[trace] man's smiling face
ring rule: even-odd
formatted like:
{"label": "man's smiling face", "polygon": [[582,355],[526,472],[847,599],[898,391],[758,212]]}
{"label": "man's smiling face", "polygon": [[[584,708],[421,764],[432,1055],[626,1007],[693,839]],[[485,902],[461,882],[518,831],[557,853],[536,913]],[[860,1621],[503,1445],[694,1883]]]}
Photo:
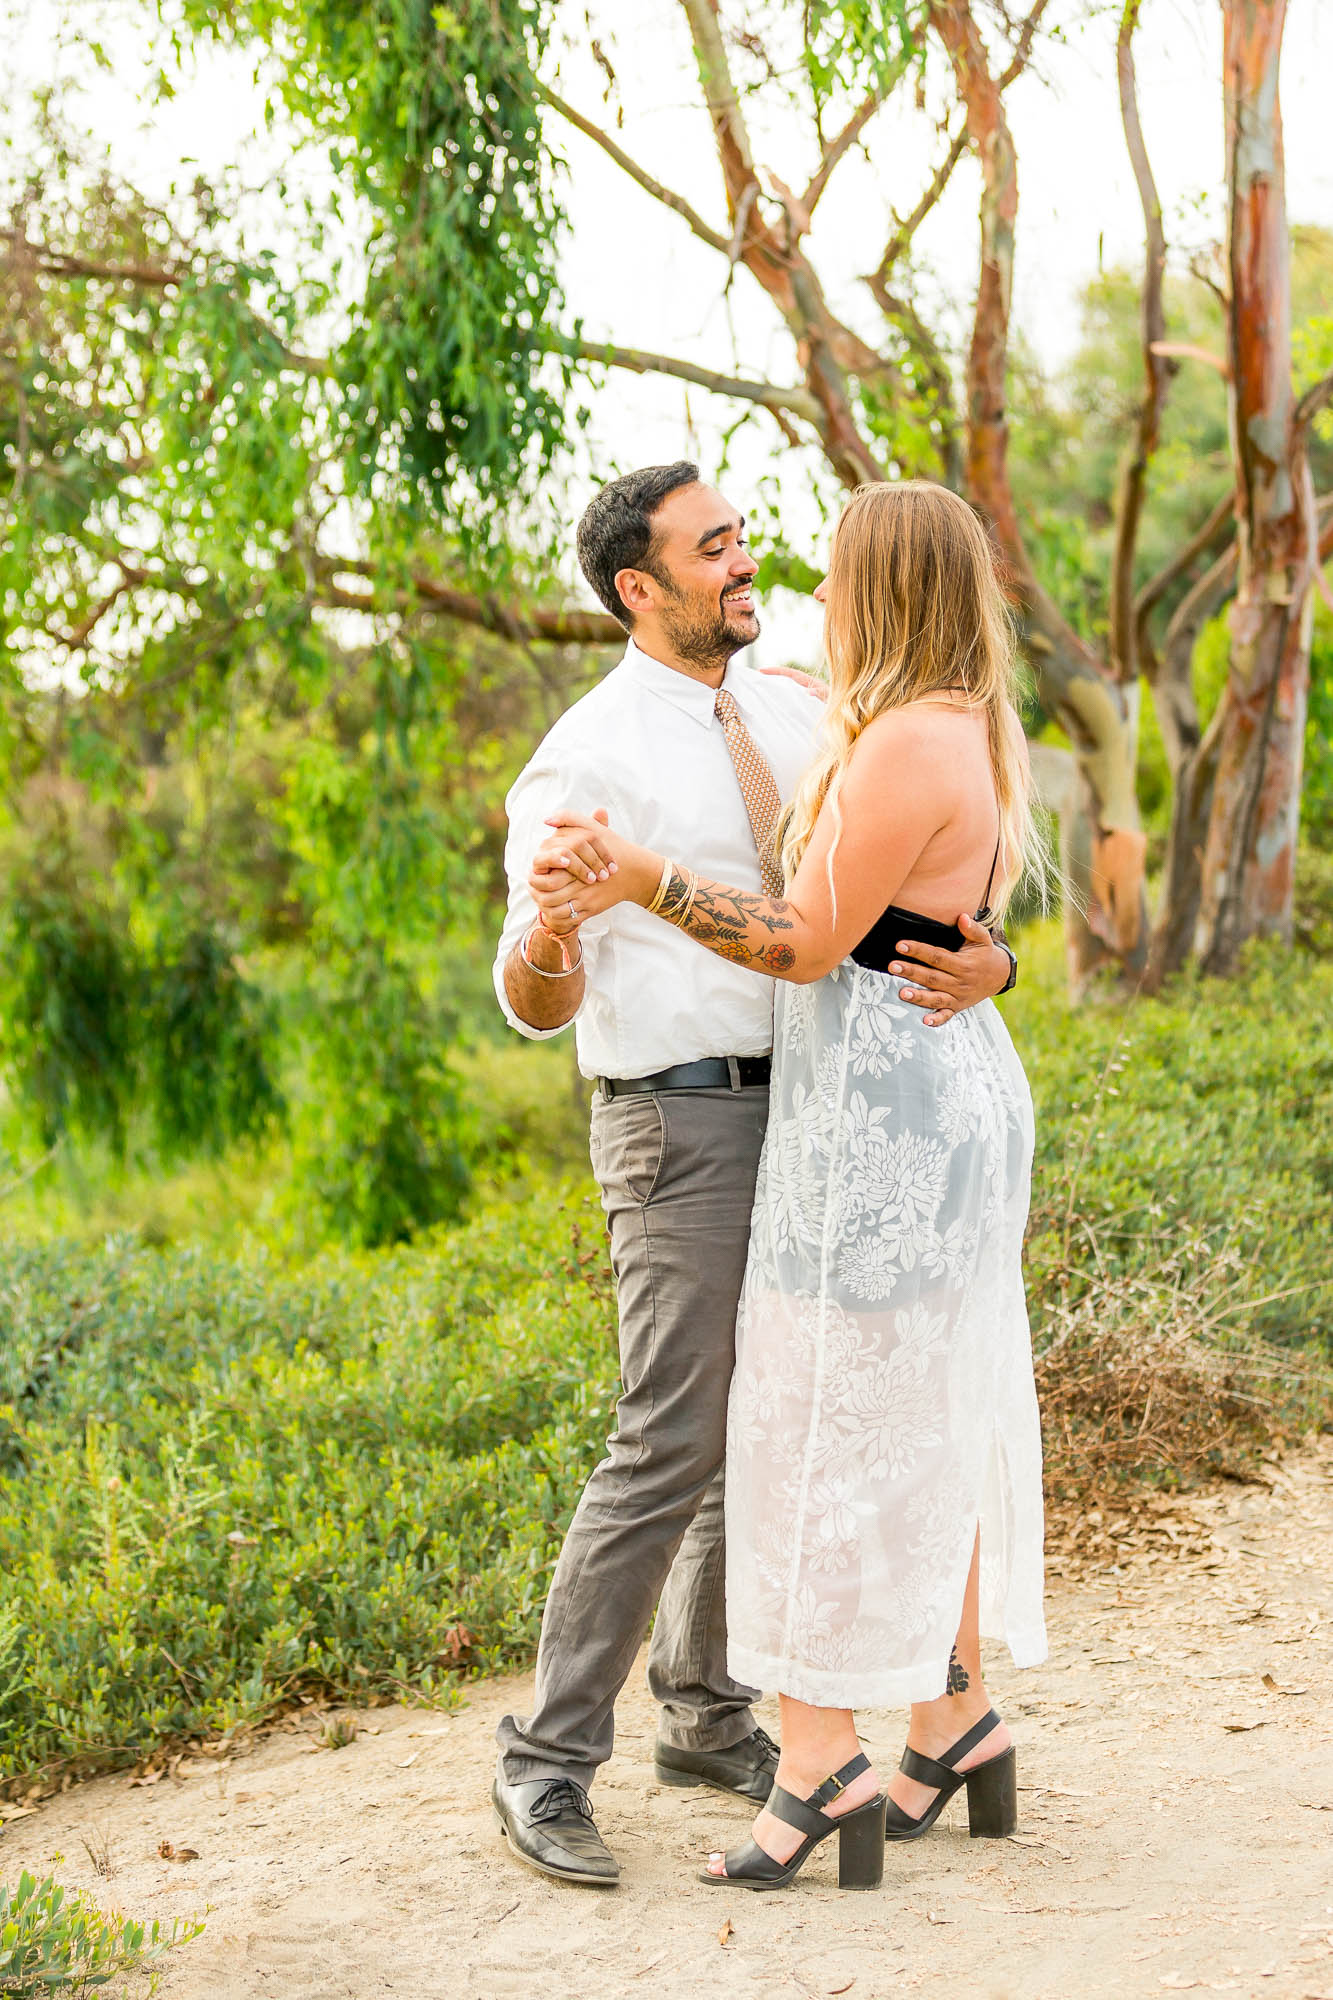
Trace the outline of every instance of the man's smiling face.
{"label": "man's smiling face", "polygon": [[744,540],[744,519],[722,494],[696,481],[670,494],[653,517],[657,543],[651,569],[621,573],[622,579],[634,578],[639,587],[634,601],[623,582],[620,588],[635,612],[635,636],[650,644],[656,633],[681,662],[707,670],[722,666],[736,652],[753,643],[761,630],[754,603],[753,580],[758,567]]}

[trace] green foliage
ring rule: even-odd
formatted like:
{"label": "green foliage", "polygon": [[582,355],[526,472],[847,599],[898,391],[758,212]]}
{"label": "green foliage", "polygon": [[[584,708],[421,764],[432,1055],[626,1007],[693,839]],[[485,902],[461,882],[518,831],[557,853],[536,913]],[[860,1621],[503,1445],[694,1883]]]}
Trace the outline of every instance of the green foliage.
{"label": "green foliage", "polygon": [[295,1161],[297,1198],[311,1198],[327,1231],[338,1240],[370,1247],[407,1240],[419,1228],[456,1217],[471,1183],[474,1123],[456,1071],[444,1059],[455,1028],[449,1013],[432,1004],[400,952],[381,959],[370,945],[321,969],[319,1033],[313,1040]]}
{"label": "green foliage", "polygon": [[332,1255],[289,1275],[264,1258],[226,1259],[194,1250],[150,1252],[124,1242],[83,1252],[62,1244],[0,1253],[3,1352],[25,1353],[26,1387],[11,1382],[6,1475],[0,1475],[0,1620],[19,1618],[24,1643],[0,1674],[0,1773],[127,1763],[170,1735],[224,1731],[308,1690],[349,1696],[417,1690],[447,1700],[457,1663],[498,1664],[529,1655],[563,1525],[606,1428],[615,1379],[612,1312],[600,1265],[580,1266],[578,1232],[599,1228],[589,1202],[549,1187],[498,1203],[467,1228],[421,1249],[365,1258]]}
{"label": "green foliage", "polygon": [[87,1895],[68,1892],[51,1877],[38,1880],[24,1870],[15,1889],[0,1882],[0,1993],[22,2000],[37,2000],[37,1996],[72,1989],[81,1993],[107,1985],[112,1978],[139,1967],[175,1945],[191,1941],[203,1931],[203,1922],[176,1918],[168,1928],[154,1920],[150,1925],[101,1912]]}
{"label": "green foliage", "polygon": [[62,838],[49,851],[32,854],[13,883],[5,917],[0,1044],[20,1099],[33,1114],[43,1143],[104,1138],[120,1152],[132,1116],[137,1116],[167,1159],[188,1152],[219,1153],[237,1141],[258,1136],[283,1109],[269,1066],[271,1012],[220,937],[199,918],[145,950],[104,881],[84,879],[70,844]]}
{"label": "green foliage", "polygon": [[[1183,977],[1159,1000],[1075,1010],[1063,995],[1054,925],[1023,934],[1020,994],[1006,1017],[1032,1082],[1037,1109],[1038,1154],[1035,1211],[1041,1219],[1047,1190],[1065,1183],[1076,1160],[1077,1205],[1098,1233],[1097,1256],[1111,1274],[1133,1273],[1164,1234],[1179,1240],[1199,1230],[1216,1243],[1230,1242],[1244,1263],[1245,1279],[1235,1301],[1260,1330],[1282,1343],[1312,1342],[1333,1351],[1333,1295],[1325,1254],[1333,1186],[1333,961],[1299,955],[1294,964],[1278,946],[1253,947],[1235,983]],[[1059,1213],[1040,1220],[1029,1245],[1029,1287],[1040,1297],[1044,1269],[1063,1253],[1064,1227]]]}
{"label": "green foliage", "polygon": [[49,1146],[67,1131],[108,1135],[118,1147],[123,1142],[125,1114],[135,1081],[134,1028],[137,970],[128,933],[103,895],[80,895],[58,857],[38,860],[27,875],[12,886],[5,930],[6,995],[0,1031],[16,1083],[36,1114],[44,1143]]}
{"label": "green foliage", "polygon": [[1302,798],[1302,837],[1325,852],[1333,852],[1333,611],[1320,601],[1316,602],[1311,657],[1311,677]]}
{"label": "green foliage", "polygon": [[[1020,339],[1015,343],[1010,370],[1010,468],[1025,530],[1040,577],[1078,632],[1104,645],[1116,490],[1143,392],[1138,270],[1112,268],[1099,273],[1084,289],[1080,345],[1056,375],[1048,378]],[[1214,369],[1185,359],[1172,375],[1137,548],[1136,585],[1153,575],[1195,530],[1230,484],[1225,383]],[[1296,373],[1301,386],[1320,375],[1333,359],[1326,303],[1333,271],[1333,231],[1299,226],[1293,229],[1292,295]],[[1213,292],[1199,278],[1171,274],[1165,288],[1168,338],[1220,355],[1225,347],[1221,311]],[[1311,465],[1320,492],[1333,485],[1333,429],[1316,437]],[[1158,618],[1168,616],[1194,576],[1170,593]]]}
{"label": "green foliage", "polygon": [[379,0],[351,9],[335,0],[245,0],[221,14],[211,0],[164,0],[164,10],[201,34],[225,34],[275,63],[286,110],[328,148],[329,162],[374,218],[367,241],[357,249],[366,277],[334,365],[349,430],[348,472],[369,493],[383,473],[386,443],[402,477],[434,508],[453,508],[459,495],[450,483],[461,469],[483,483],[510,484],[530,443],[547,455],[560,435],[560,407],[534,377],[543,348],[542,324],[555,298],[554,243],[557,221],[531,66],[548,31],[546,0]]}
{"label": "green foliage", "polygon": [[310,907],[311,969],[304,1012],[308,1060],[296,1138],[297,1184],[339,1239],[369,1246],[403,1240],[417,1228],[456,1216],[470,1180],[468,1112],[444,1052],[457,1033],[457,1019],[440,993],[432,962],[451,926],[476,918],[475,830],[423,782],[423,768],[442,751],[428,708],[433,682],[424,656],[410,651],[401,661],[385,654],[376,663],[374,711],[364,732],[345,744],[314,735],[303,745],[280,808],[296,867],[295,885]]}
{"label": "green foliage", "polygon": [[822,110],[835,90],[860,91],[876,88],[887,93],[912,61],[924,58],[926,9],[921,0],[804,0],[801,28],[805,69],[817,109]]}
{"label": "green foliage", "polygon": [[160,941],[152,964],[150,1001],[143,1011],[144,1058],[159,1145],[168,1156],[197,1152],[218,1154],[235,1141],[257,1138],[284,1107],[269,1067],[267,1053],[273,1037],[272,1010],[256,987],[245,980],[217,934],[197,924]]}
{"label": "green foliage", "polygon": [[[585,1177],[563,1185],[539,1174],[495,1195],[461,1226],[389,1252],[324,1254],[302,1267],[259,1250],[149,1249],[131,1240],[6,1242],[0,1260],[0,1646],[0,1777],[128,1763],[168,1738],[228,1731],[302,1694],[451,1698],[460,1670],[528,1659],[564,1525],[607,1431],[616,1384],[614,1308],[599,1215]],[[1222,1325],[1256,1325],[1287,1346],[1328,1344],[1333,1324],[1324,1246],[1333,1173],[1333,964],[1302,961],[1302,1008],[1293,1011],[1277,953],[1255,953],[1235,986],[1185,981],[1162,1002],[1073,1014],[1065,999],[1055,923],[1024,933],[1022,984],[1006,1012],[1037,1096],[1039,1153],[1028,1284],[1039,1346],[1063,1292],[1070,1245],[1112,1280],[1152,1277],[1165,1239],[1205,1267],[1197,1287]],[[486,1099],[507,1103],[512,1142],[531,1147],[567,1117],[566,1051],[554,1044],[487,1059]],[[1320,1415],[1307,1402],[1282,1421]]]}

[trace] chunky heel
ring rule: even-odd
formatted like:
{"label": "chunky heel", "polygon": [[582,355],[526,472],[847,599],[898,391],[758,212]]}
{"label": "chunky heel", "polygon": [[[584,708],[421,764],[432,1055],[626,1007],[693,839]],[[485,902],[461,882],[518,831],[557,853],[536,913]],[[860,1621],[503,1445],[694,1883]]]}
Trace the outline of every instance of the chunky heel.
{"label": "chunky heel", "polygon": [[938,1760],[907,1747],[899,1767],[912,1780],[936,1790],[936,1797],[923,1813],[914,1819],[893,1801],[888,1801],[886,1837],[893,1840],[916,1840],[933,1827],[952,1797],[967,1785],[970,1831],[973,1837],[1005,1837],[1017,1830],[1016,1759],[1013,1746],[982,1764],[960,1772],[954,1766],[984,1741],[1001,1720],[993,1708]]}
{"label": "chunky heel", "polygon": [[1007,1751],[964,1774],[966,1782],[970,1837],[1007,1838],[1016,1831],[1018,1823],[1016,1769],[1016,1754],[1012,1745]]}
{"label": "chunky heel", "polygon": [[850,1890],[871,1890],[880,1888],[883,1878],[885,1846],[885,1819],[886,1799],[879,1797],[839,1820],[839,1888]]}
{"label": "chunky heel", "polygon": [[699,1878],[709,1885],[761,1891],[787,1886],[822,1841],[838,1834],[839,1886],[844,1889],[872,1889],[880,1886],[883,1876],[887,1797],[882,1794],[844,1815],[828,1815],[823,1809],[872,1767],[864,1754],[859,1754],[802,1801],[775,1784],[765,1807],[771,1815],[801,1832],[804,1840],[787,1862],[779,1862],[752,1839],[725,1854],[725,1874],[704,1871]]}

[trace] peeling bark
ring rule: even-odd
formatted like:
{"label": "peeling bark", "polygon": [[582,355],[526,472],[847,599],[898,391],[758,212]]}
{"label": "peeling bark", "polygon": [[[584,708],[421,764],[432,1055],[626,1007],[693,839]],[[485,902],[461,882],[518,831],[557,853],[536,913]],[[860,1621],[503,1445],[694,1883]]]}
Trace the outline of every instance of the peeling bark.
{"label": "peeling bark", "polygon": [[1306,454],[1306,427],[1297,417],[1291,379],[1290,262],[1278,78],[1286,0],[1224,0],[1229,265],[1232,303],[1228,332],[1230,425],[1237,486],[1238,578],[1231,618],[1231,667],[1217,716],[1217,754],[1193,949],[1205,971],[1228,973],[1246,939],[1267,933],[1289,939],[1308,687],[1316,536],[1314,498]]}
{"label": "peeling bark", "polygon": [[968,416],[965,485],[968,496],[989,521],[1006,558],[1041,696],[1068,733],[1081,769],[1080,806],[1090,823],[1072,845],[1088,851],[1085,922],[1071,900],[1066,912],[1068,963],[1077,988],[1106,956],[1119,958],[1130,972],[1140,972],[1146,959],[1145,840],[1141,829],[1135,782],[1135,739],[1127,694],[1074,632],[1037,580],[1019,526],[1007,465],[1006,373],[1018,193],[1016,156],[998,82],[990,73],[984,46],[967,0],[931,0],[929,19],[951,58],[972,141],[982,167],[981,266],[967,368]]}
{"label": "peeling bark", "polygon": [[1140,11],[1140,0],[1126,0],[1117,43],[1117,74],[1123,128],[1145,222],[1145,265],[1141,301],[1141,336],[1145,382],[1131,449],[1122,469],[1116,505],[1109,610],[1109,647],[1112,672],[1122,684],[1133,684],[1138,672],[1133,576],[1139,529],[1146,497],[1148,468],[1160,440],[1161,417],[1175,365],[1161,351],[1166,331],[1163,291],[1166,245],[1161,208],[1139,116],[1132,42]]}

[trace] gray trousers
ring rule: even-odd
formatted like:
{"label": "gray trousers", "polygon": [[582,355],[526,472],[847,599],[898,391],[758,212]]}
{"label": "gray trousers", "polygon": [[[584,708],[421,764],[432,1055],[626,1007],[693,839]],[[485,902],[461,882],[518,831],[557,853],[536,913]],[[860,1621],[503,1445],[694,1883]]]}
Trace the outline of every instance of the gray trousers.
{"label": "gray trousers", "polygon": [[586,1788],[613,1748],[614,1707],[660,1596],[649,1663],[649,1687],[661,1706],[660,1735],[678,1748],[728,1749],[754,1730],[753,1691],[727,1674],[722,1482],[728,1393],[755,1185],[768,1108],[766,1087],[595,1098],[590,1150],[608,1221],[617,1287],[622,1388],[614,1432],[579,1501],[557,1564],[542,1624],[533,1712],[526,1721],[507,1714],[497,1728],[502,1776],[509,1782],[567,1776]]}

